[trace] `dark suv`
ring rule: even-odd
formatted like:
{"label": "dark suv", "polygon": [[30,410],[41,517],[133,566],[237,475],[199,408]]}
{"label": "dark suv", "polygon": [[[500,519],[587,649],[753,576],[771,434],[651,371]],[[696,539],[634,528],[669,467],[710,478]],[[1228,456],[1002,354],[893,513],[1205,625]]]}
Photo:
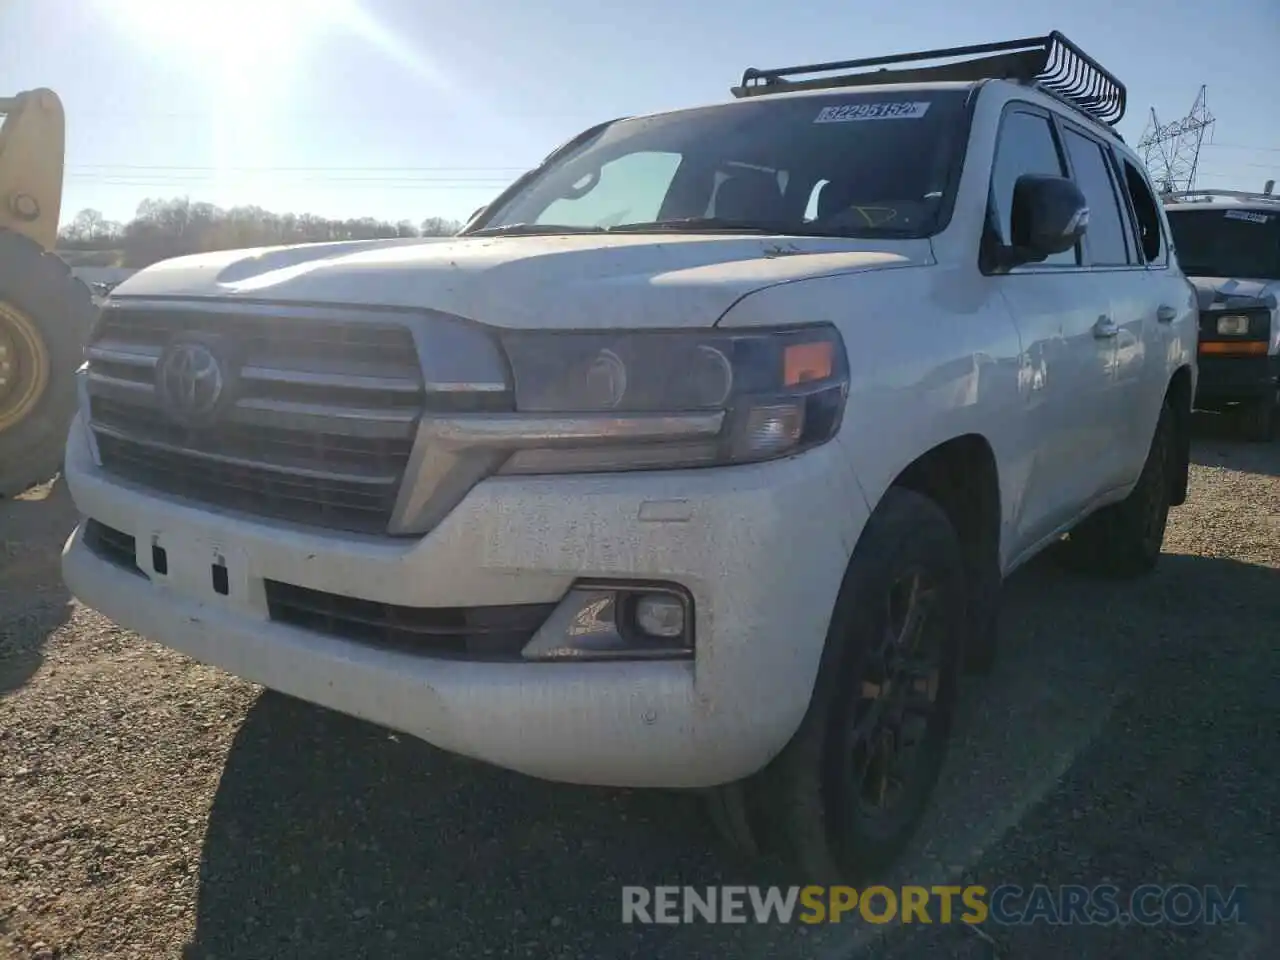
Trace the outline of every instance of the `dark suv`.
{"label": "dark suv", "polygon": [[1209,410],[1239,409],[1246,435],[1252,440],[1269,441],[1280,418],[1280,275],[1280,197],[1231,191],[1199,191],[1166,197],[1166,212],[1180,265],[1198,291],[1200,316],[1199,373],[1196,407]]}

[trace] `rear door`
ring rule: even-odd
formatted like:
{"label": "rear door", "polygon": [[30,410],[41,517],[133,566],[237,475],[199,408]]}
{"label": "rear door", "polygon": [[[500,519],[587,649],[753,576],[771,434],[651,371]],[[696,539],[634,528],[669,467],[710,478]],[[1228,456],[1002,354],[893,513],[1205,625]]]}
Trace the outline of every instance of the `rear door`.
{"label": "rear door", "polygon": [[1127,199],[1133,241],[1148,278],[1152,300],[1143,329],[1145,361],[1138,370],[1126,371],[1122,366],[1119,372],[1138,386],[1125,395],[1126,402],[1132,404],[1132,413],[1128,419],[1131,435],[1124,449],[1128,456],[1122,467],[1133,477],[1140,473],[1158,419],[1175,365],[1183,363],[1189,349],[1193,351],[1199,320],[1196,300],[1191,285],[1171,257],[1167,225],[1147,177],[1134,161],[1117,150],[1115,156]]}
{"label": "rear door", "polygon": [[1073,178],[1091,208],[1089,226],[1082,245],[1082,258],[1091,274],[1091,281],[1104,296],[1105,304],[1092,329],[1100,357],[1105,357],[1107,371],[1102,429],[1104,433],[1097,466],[1101,493],[1132,482],[1131,467],[1135,442],[1145,454],[1147,442],[1138,440],[1139,427],[1146,421],[1141,400],[1148,351],[1156,322],[1157,293],[1154,278],[1147,274],[1130,225],[1127,200],[1121,186],[1110,144],[1092,132],[1060,116],[1058,120]]}

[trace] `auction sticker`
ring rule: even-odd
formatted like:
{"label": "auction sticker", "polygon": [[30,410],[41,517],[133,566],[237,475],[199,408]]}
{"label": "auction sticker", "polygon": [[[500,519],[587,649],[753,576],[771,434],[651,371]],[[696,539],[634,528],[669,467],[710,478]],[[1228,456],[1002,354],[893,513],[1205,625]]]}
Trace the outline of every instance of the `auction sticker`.
{"label": "auction sticker", "polygon": [[875,103],[854,103],[825,106],[814,119],[814,123],[837,123],[876,120],[901,119],[918,119],[924,116],[930,106],[929,102],[898,101]]}
{"label": "auction sticker", "polygon": [[1250,211],[1227,210],[1224,215],[1226,219],[1240,220],[1254,223],[1265,224],[1271,219],[1271,215]]}

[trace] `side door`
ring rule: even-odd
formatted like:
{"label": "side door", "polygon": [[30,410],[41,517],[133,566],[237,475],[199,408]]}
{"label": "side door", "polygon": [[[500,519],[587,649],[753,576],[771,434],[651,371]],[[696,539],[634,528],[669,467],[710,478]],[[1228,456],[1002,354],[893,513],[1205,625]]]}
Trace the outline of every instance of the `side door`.
{"label": "side door", "polygon": [[1084,195],[1090,208],[1090,223],[1082,244],[1082,258],[1090,273],[1090,282],[1105,294],[1107,305],[1093,325],[1098,348],[1109,358],[1104,412],[1101,426],[1106,436],[1097,464],[1099,495],[1121,487],[1135,479],[1129,472],[1136,420],[1152,327],[1157,323],[1155,283],[1146,271],[1128,220],[1128,201],[1122,188],[1110,143],[1060,116],[1058,121],[1073,179]]}
{"label": "side door", "polygon": [[[990,277],[1007,305],[1021,338],[1019,384],[1024,413],[1023,448],[1032,451],[1014,517],[1016,550],[1030,548],[1077,518],[1100,488],[1098,465],[1109,439],[1106,424],[1108,390],[1114,359],[1114,340],[1095,337],[1095,324],[1111,309],[1107,293],[1081,265],[1079,245],[1073,250]],[[1060,140],[1048,110],[1016,100],[1005,108],[997,138],[988,205],[988,228],[1006,245],[1011,239],[1011,214],[1014,185],[1021,174],[1069,175]]]}
{"label": "side door", "polygon": [[1129,395],[1133,404],[1128,422],[1130,432],[1126,470],[1134,478],[1140,473],[1174,368],[1190,359],[1187,354],[1194,352],[1199,326],[1198,304],[1190,285],[1171,259],[1167,225],[1148,178],[1134,161],[1118,151],[1116,159],[1129,204],[1134,242],[1145,267],[1152,299],[1148,307],[1148,322],[1144,325],[1145,360],[1139,369],[1126,370],[1123,363],[1117,373],[1137,387]]}

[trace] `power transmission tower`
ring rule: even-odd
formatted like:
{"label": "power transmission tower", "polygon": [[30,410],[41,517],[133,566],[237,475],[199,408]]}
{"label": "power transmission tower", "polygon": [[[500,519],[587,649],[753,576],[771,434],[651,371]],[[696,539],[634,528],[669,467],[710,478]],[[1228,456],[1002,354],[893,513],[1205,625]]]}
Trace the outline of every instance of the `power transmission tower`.
{"label": "power transmission tower", "polygon": [[1166,124],[1161,124],[1153,107],[1150,112],[1150,119],[1137,147],[1151,176],[1162,192],[1191,191],[1194,187],[1200,150],[1206,133],[1216,121],[1208,109],[1206,101],[1206,86],[1202,84],[1190,112],[1184,117]]}

